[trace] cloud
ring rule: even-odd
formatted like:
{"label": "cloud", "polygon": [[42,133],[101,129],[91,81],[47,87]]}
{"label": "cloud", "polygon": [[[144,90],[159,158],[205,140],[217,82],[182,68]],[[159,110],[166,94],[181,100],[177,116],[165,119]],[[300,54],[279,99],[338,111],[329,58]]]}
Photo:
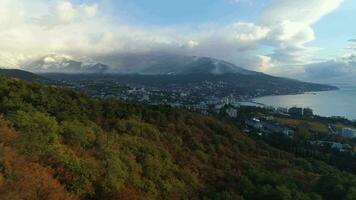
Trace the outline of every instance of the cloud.
{"label": "cloud", "polygon": [[298,75],[303,77],[304,80],[318,82],[338,84],[356,84],[356,79],[355,81],[356,73],[356,54],[353,54],[346,57],[320,62],[309,64],[305,66],[305,73]]}
{"label": "cloud", "polygon": [[273,61],[271,57],[263,55],[260,55],[256,56],[257,60],[256,58],[256,63],[255,70],[263,72],[267,72],[271,70],[275,65],[275,63],[273,63]]}
{"label": "cloud", "polygon": [[236,29],[237,30],[236,37],[239,41],[243,41],[244,42],[248,41],[248,42],[261,40],[262,39],[266,37],[270,31],[271,31],[269,27],[266,27],[258,26],[252,23],[238,22],[234,24],[233,25],[234,29]]}
{"label": "cloud", "polygon": [[305,70],[309,78],[322,79],[330,79],[332,78],[344,76],[349,74],[355,72],[356,67],[353,63],[345,61],[330,60],[328,61],[306,65]]}
{"label": "cloud", "polygon": [[278,24],[287,20],[294,22],[297,22],[309,25],[313,24],[320,20],[322,17],[338,8],[343,1],[344,0],[301,0],[297,1],[291,0],[274,0],[264,11],[261,15],[259,19],[260,23],[269,25]]}
{"label": "cloud", "polygon": [[348,46],[347,44],[346,50],[351,52],[352,54],[356,49],[356,39],[349,39],[348,42]]}
{"label": "cloud", "polygon": [[315,34],[312,26],[324,16],[338,8],[342,2],[342,0],[307,0],[309,1],[302,0],[298,1],[292,0],[275,0],[272,4],[267,7],[261,15],[257,23],[262,26],[268,26],[271,30],[265,43],[275,48],[274,53],[270,54],[272,58],[282,63],[289,64],[293,63],[299,65],[308,63],[310,60],[309,56],[316,48],[308,47],[304,46],[315,39]]}
{"label": "cloud", "polygon": [[198,46],[199,44],[199,42],[192,40],[190,40],[185,44],[180,47],[192,49]]}
{"label": "cloud", "polygon": [[98,6],[97,4],[89,5],[84,4],[80,6],[83,10],[87,17],[94,17],[97,13]]}
{"label": "cloud", "polygon": [[28,1],[21,0],[17,1],[0,1],[1,19],[15,19],[11,24],[6,20],[0,21],[0,26],[5,28],[0,29],[0,65],[14,67],[20,66],[26,61],[48,54],[54,53],[71,55],[77,58],[85,56],[95,56],[116,53],[123,53],[162,52],[186,54],[239,60],[245,53],[255,50],[255,42],[261,39],[267,35],[268,29],[254,25],[250,23],[239,22],[231,24],[221,25],[213,24],[194,27],[166,26],[141,26],[114,19],[100,12],[100,4],[74,4],[69,1],[56,1],[50,4],[48,1],[34,0],[35,4],[42,10],[34,10]]}
{"label": "cloud", "polygon": [[75,19],[77,12],[73,7],[73,6],[70,2],[64,1],[66,2],[59,2],[55,7],[55,14],[57,18],[60,22],[66,23],[71,22]]}
{"label": "cloud", "polygon": [[[101,6],[100,2],[91,4],[76,4],[68,0],[49,1],[37,0],[28,1],[24,0],[0,0],[0,56],[0,66],[18,67],[29,60],[52,53],[70,55],[77,59],[85,57],[104,57],[109,54],[160,52],[214,57],[231,61],[239,65],[266,72],[277,71],[278,67],[285,65],[301,65],[309,62],[309,55],[315,52],[318,48],[306,47],[307,43],[315,39],[315,35],[312,25],[339,6],[342,0],[272,0],[270,5],[263,10],[261,14],[255,22],[238,21],[218,24],[213,22],[194,26],[181,26],[177,25],[163,26],[134,24],[120,19],[113,19]],[[261,55],[260,49],[266,47],[273,50]]]}

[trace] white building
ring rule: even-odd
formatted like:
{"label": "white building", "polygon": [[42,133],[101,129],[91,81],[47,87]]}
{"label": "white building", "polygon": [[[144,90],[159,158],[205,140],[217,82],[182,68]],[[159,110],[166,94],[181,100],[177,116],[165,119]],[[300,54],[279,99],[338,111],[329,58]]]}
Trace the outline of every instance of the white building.
{"label": "white building", "polygon": [[237,116],[237,109],[233,108],[228,108],[226,111],[227,115],[232,118],[236,118]]}
{"label": "white building", "polygon": [[283,107],[278,107],[277,110],[277,112],[281,114],[285,114],[288,113],[288,109]]}
{"label": "white building", "polygon": [[356,138],[356,131],[355,129],[347,128],[343,128],[341,134],[343,137],[354,138]]}
{"label": "white building", "polygon": [[263,126],[260,120],[256,118],[251,119],[253,120],[247,120],[246,123],[248,126],[258,130],[260,130],[264,127]]}

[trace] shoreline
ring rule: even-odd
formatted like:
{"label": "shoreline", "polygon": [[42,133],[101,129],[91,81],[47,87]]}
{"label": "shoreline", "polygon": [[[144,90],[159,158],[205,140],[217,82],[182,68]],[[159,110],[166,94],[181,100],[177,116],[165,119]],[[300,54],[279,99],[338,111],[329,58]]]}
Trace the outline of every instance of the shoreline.
{"label": "shoreline", "polygon": [[298,107],[303,108],[309,108],[313,109],[314,113],[319,116],[326,117],[342,117],[354,122],[356,118],[356,108],[353,104],[356,94],[356,87],[348,88],[342,88],[342,87],[337,90],[319,91],[313,91],[296,94],[276,95],[270,95],[257,97],[244,101],[248,102],[249,106],[254,106],[259,107],[264,106],[266,107],[271,106],[275,108],[281,107],[284,108]]}

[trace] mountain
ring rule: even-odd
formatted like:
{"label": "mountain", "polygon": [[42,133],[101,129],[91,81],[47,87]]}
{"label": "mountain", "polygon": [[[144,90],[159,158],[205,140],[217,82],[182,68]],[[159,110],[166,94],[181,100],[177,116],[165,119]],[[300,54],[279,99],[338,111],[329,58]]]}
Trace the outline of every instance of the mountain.
{"label": "mountain", "polygon": [[[88,65],[81,61],[77,61],[68,56],[51,54],[31,62],[23,66],[22,68],[29,71],[37,73],[106,73],[129,74],[159,75],[190,74],[224,74],[228,73],[253,74],[257,72],[247,70],[230,63],[212,58],[204,57],[187,56],[177,55],[138,54],[120,54],[93,59],[97,61],[95,62],[91,61]],[[108,63],[106,65],[101,63]]]}
{"label": "mountain", "polygon": [[[284,200],[293,199],[314,200],[355,199],[356,177],[354,173],[339,170],[336,166],[323,162],[325,160],[343,164],[339,159],[344,155],[331,156],[324,147],[320,150],[305,151],[309,145],[295,146],[295,142],[283,145],[295,150],[298,156],[273,147],[262,140],[262,136],[255,140],[238,129],[235,122],[224,122],[212,116],[205,116],[163,106],[149,106],[129,104],[111,99],[93,99],[71,90],[52,87],[46,87],[36,84],[0,77],[0,107],[2,117],[0,119],[0,199],[54,199],[59,200],[100,199],[114,200],[119,199],[143,199],[147,200],[162,199],[219,199],[234,200],[277,199]],[[270,139],[276,143],[290,140],[284,137],[280,142],[276,138]],[[305,137],[305,128],[300,133]],[[353,163],[354,159],[346,162]],[[247,116],[253,113],[247,112]]]}
{"label": "mountain", "polygon": [[257,72],[250,71],[237,66],[231,63],[224,61],[212,58],[206,57],[201,57],[180,55],[174,54],[159,54],[152,53],[148,54],[121,54],[109,55],[95,59],[101,62],[105,63],[112,67],[112,68],[115,73],[126,74],[160,75],[165,75],[190,74],[194,73],[195,74],[201,73],[208,74],[208,73],[213,74],[238,73],[243,74],[252,74]]}
{"label": "mountain", "polygon": [[[191,91],[197,93],[205,91],[213,94],[220,93],[219,97],[225,96],[229,94],[255,96],[278,94],[291,94],[312,91],[320,91],[338,89],[335,87],[326,85],[303,82],[284,78],[276,77],[261,73],[244,69],[228,62],[212,58],[177,55],[145,54],[121,54],[98,58],[94,58],[96,64],[85,64],[79,61],[74,61],[70,57],[53,55],[47,56],[28,64],[23,68],[39,73],[51,79],[60,80],[66,79],[72,81],[87,79],[92,80],[98,79],[105,80],[114,80],[122,84],[139,85],[146,87],[154,87],[165,90]],[[192,88],[198,88],[201,90],[192,91]],[[206,84],[212,84],[210,87]]]}
{"label": "mountain", "polygon": [[48,79],[44,77],[27,71],[16,69],[2,69],[4,68],[0,69],[0,76],[3,76],[16,78],[29,81],[34,81],[39,82],[48,81]]}
{"label": "mountain", "polygon": [[36,73],[104,73],[108,71],[109,71],[110,67],[101,63],[90,64],[86,64],[80,61],[73,60],[71,57],[63,55],[50,54],[41,58],[28,63],[21,67],[23,69]]}
{"label": "mountain", "polygon": [[[132,87],[142,87],[151,90],[155,90],[171,92],[186,93],[202,99],[223,98],[232,95],[236,97],[252,98],[261,96],[274,95],[299,94],[305,92],[334,90],[339,88],[333,86],[313,83],[303,82],[291,79],[275,77],[260,73],[248,75],[240,74],[233,74],[188,74],[166,75],[153,75],[131,74],[43,74],[45,77],[62,82],[70,82],[74,85],[81,85],[85,83],[88,88],[94,88],[92,86],[99,82],[104,83],[108,88],[104,90],[111,91],[110,87],[115,83],[124,86],[126,85]],[[99,94],[102,89],[98,88],[94,93]],[[76,88],[80,90],[84,88]]]}
{"label": "mountain", "polygon": [[149,75],[160,74],[176,75],[183,74],[214,74],[216,75],[232,73],[244,74],[245,75],[256,74],[256,72],[246,70],[235,65],[224,61],[206,57],[189,57],[185,60],[185,64],[182,66],[178,66],[171,63],[166,63],[166,65],[161,64],[157,65],[150,66],[143,70],[138,72],[140,74],[145,74]]}

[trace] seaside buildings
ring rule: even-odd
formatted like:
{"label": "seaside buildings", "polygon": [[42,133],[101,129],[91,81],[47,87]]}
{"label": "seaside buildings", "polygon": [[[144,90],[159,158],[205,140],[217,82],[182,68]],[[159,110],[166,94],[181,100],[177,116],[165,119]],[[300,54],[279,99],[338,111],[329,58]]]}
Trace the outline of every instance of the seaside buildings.
{"label": "seaside buildings", "polygon": [[341,134],[341,136],[349,138],[356,138],[356,131],[355,129],[347,128],[343,128],[340,134]]}

